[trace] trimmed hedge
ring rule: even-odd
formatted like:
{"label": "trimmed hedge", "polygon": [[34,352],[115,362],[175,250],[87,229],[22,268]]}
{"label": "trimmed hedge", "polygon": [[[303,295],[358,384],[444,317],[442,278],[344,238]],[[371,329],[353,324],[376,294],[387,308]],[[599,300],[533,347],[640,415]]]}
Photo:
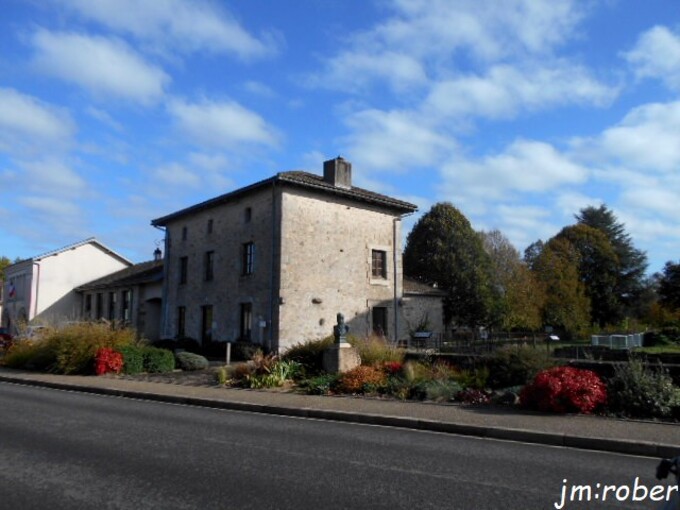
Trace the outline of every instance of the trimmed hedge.
{"label": "trimmed hedge", "polygon": [[144,367],[147,372],[152,373],[161,373],[173,371],[175,368],[175,357],[173,352],[165,349],[153,347],[147,347],[143,349],[144,361]]}
{"label": "trimmed hedge", "polygon": [[129,345],[117,349],[121,354],[123,358],[123,367],[122,372],[125,374],[132,375],[142,373],[144,370],[144,351],[146,347],[135,345]]}

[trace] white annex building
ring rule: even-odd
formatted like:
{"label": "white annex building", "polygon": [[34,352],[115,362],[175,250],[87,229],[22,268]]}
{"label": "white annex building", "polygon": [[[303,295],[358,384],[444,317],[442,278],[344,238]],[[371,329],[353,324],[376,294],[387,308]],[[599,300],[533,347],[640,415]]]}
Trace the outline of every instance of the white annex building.
{"label": "white annex building", "polygon": [[73,319],[79,317],[81,310],[80,296],[73,290],[82,284],[131,266],[132,262],[105,246],[94,238],[90,238],[83,241],[18,262],[6,268],[3,295],[2,326],[9,328],[12,333],[16,333],[18,326],[36,320],[43,320],[47,322]]}

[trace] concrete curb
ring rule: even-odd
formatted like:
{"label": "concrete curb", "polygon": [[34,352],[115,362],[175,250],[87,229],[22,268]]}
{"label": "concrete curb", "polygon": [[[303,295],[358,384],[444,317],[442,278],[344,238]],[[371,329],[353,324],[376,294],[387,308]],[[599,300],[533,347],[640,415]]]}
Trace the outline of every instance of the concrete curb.
{"label": "concrete curb", "polygon": [[162,394],[102,387],[86,386],[0,375],[0,381],[32,386],[161,402],[202,407],[325,420],[372,425],[376,425],[444,433],[553,446],[574,448],[659,458],[677,456],[680,447],[661,443],[632,441],[552,433],[526,429],[492,427],[406,417],[320,409],[307,407],[301,408],[209,399],[204,398]]}

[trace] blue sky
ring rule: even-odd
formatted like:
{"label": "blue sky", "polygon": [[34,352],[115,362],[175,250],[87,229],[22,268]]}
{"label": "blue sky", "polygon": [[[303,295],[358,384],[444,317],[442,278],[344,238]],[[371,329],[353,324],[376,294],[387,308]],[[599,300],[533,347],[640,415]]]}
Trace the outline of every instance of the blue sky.
{"label": "blue sky", "polygon": [[149,259],[162,234],[150,226],[151,219],[286,170],[303,169],[321,174],[323,160],[340,155],[353,162],[354,184],[416,203],[422,212],[438,201],[449,200],[469,218],[476,230],[500,229],[521,252],[529,243],[555,235],[584,206],[606,203],[626,226],[637,247],[648,252],[651,273],[680,258],[680,6],[676,0],[619,1],[615,0],[315,0],[4,0],[0,20],[0,256],[28,257],[93,236],[136,262]]}

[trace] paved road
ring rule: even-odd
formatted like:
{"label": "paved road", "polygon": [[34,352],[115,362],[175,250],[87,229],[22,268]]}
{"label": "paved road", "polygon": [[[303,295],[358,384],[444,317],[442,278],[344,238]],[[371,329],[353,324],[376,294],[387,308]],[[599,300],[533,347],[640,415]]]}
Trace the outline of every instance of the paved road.
{"label": "paved road", "polygon": [[[198,509],[360,509],[548,509],[561,500],[562,483],[632,485],[635,477],[648,486],[655,484],[652,477],[656,462],[651,459],[404,430],[198,408],[0,383],[0,509],[140,508]],[[564,508],[655,508],[652,503],[598,501],[579,504],[567,502]]]}

